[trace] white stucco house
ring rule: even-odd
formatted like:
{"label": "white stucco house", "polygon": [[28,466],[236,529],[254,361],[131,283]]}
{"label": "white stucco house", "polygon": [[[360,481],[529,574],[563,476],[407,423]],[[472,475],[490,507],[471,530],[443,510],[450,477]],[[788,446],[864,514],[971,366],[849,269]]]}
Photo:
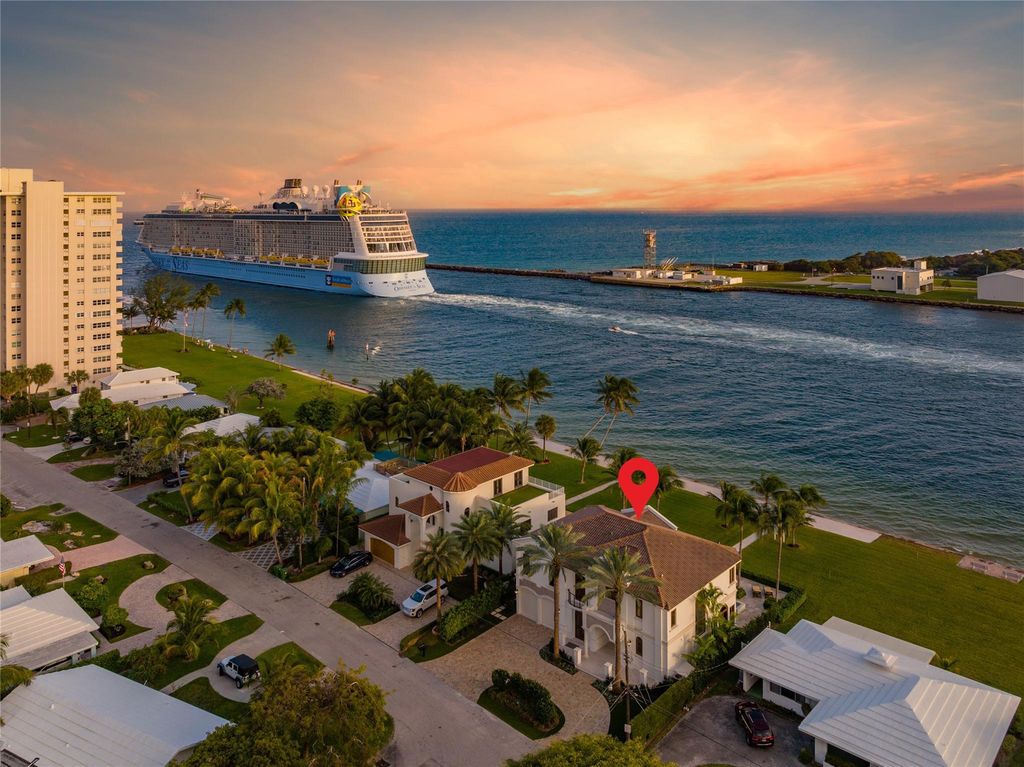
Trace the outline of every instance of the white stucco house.
{"label": "white stucco house", "polygon": [[815,762],[827,765],[830,752],[850,762],[849,755],[874,767],[991,767],[1019,704],[1020,698],[930,664],[934,651],[835,617],[820,625],[803,619],[786,634],[767,628],[729,661],[741,673],[745,691],[759,685],[765,700],[805,716],[798,729],[815,739]]}
{"label": "white stucco house", "polygon": [[1024,303],[1024,269],[1015,269],[979,276],[977,280],[977,297],[982,300]]}
{"label": "white stucco house", "polygon": [[933,290],[934,271],[928,267],[926,259],[918,259],[913,261],[913,265],[894,267],[883,267],[872,269],[871,274],[871,290],[893,292],[897,294],[916,295]]}
{"label": "white stucco house", "polygon": [[[409,468],[388,478],[388,515],[362,523],[359,527],[365,537],[367,549],[376,557],[399,568],[410,567],[415,553],[426,539],[438,529],[453,532],[459,519],[474,511],[490,508],[494,499],[509,504],[528,517],[532,529],[565,515],[565,496],[563,487],[529,477],[532,460],[486,447],[478,447],[450,457]],[[513,560],[506,552],[504,564],[511,570]]]}
{"label": "white stucco house", "polygon": [[[697,609],[696,594],[710,584],[722,590],[721,611],[731,617],[735,612],[739,557],[734,549],[677,530],[673,524],[649,507],[638,521],[631,510],[624,512],[591,505],[552,523],[569,526],[582,536],[581,545],[596,550],[619,546],[636,552],[661,584],[655,593],[643,592],[630,593],[624,599],[621,613],[625,637],[630,643],[630,684],[657,683],[672,675],[688,673],[691,669],[684,656],[693,649],[694,638],[706,631],[703,611]],[[549,584],[543,571],[527,577],[520,566],[517,570],[517,605],[519,614],[549,628],[553,626],[554,598],[560,601],[560,642],[581,669],[604,679],[614,661],[614,601],[605,598],[599,604],[579,587],[584,574],[563,571],[560,584]],[[517,551],[530,541],[526,537],[516,542]]]}
{"label": "white stucco house", "polygon": [[94,656],[99,642],[92,634],[100,628],[66,591],[59,589],[32,597],[22,586],[0,592],[0,625],[8,641],[5,661],[37,672],[80,661]]}
{"label": "white stucco house", "polygon": [[[114,373],[100,379],[100,397],[116,404],[126,402],[141,405],[179,398],[190,394],[196,386],[180,383],[178,373],[162,367],[155,367]],[[51,409],[65,407],[72,411],[78,407],[81,391],[51,400]]]}

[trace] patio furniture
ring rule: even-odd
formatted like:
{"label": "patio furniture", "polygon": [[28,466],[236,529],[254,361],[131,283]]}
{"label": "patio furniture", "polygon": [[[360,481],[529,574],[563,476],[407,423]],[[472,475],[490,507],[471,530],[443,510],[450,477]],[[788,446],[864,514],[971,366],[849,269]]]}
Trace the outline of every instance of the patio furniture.
{"label": "patio furniture", "polygon": [[761,597],[761,585],[755,582],[752,585],[752,595],[755,597]]}

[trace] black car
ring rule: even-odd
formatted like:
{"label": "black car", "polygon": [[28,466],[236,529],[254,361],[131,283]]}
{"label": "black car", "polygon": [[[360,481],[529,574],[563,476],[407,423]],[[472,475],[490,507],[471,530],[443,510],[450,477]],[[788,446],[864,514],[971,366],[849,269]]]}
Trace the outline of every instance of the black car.
{"label": "black car", "polygon": [[774,735],[771,727],[763,711],[753,701],[738,701],[735,706],[735,713],[736,719],[745,730],[747,745],[757,747],[770,747],[774,745]]}
{"label": "black car", "polygon": [[163,486],[169,488],[178,488],[189,476],[189,472],[184,470],[180,472],[180,479],[178,474],[171,474],[163,479]]}
{"label": "black car", "polygon": [[368,565],[373,561],[373,557],[371,553],[366,551],[354,551],[342,557],[331,567],[330,572],[331,576],[338,577],[342,577],[356,570]]}

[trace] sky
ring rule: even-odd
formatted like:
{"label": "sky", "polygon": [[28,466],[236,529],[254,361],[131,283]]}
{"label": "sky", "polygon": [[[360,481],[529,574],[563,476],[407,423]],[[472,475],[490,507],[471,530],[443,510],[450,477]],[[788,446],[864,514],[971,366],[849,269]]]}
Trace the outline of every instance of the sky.
{"label": "sky", "polygon": [[606,208],[690,210],[1024,211],[1024,3],[370,3],[60,3],[4,1],[0,6],[0,155],[5,166],[35,168],[37,178],[62,178],[70,189],[124,191],[127,211],[156,209],[197,187],[247,204],[292,176],[314,183],[366,181],[380,200],[409,208]]}

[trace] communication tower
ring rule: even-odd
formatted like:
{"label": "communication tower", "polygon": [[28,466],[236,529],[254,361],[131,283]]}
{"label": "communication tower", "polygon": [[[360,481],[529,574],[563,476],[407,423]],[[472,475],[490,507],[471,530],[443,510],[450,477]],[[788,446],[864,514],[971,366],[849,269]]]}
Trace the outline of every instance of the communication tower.
{"label": "communication tower", "polygon": [[656,268],[656,230],[644,230],[644,268]]}

